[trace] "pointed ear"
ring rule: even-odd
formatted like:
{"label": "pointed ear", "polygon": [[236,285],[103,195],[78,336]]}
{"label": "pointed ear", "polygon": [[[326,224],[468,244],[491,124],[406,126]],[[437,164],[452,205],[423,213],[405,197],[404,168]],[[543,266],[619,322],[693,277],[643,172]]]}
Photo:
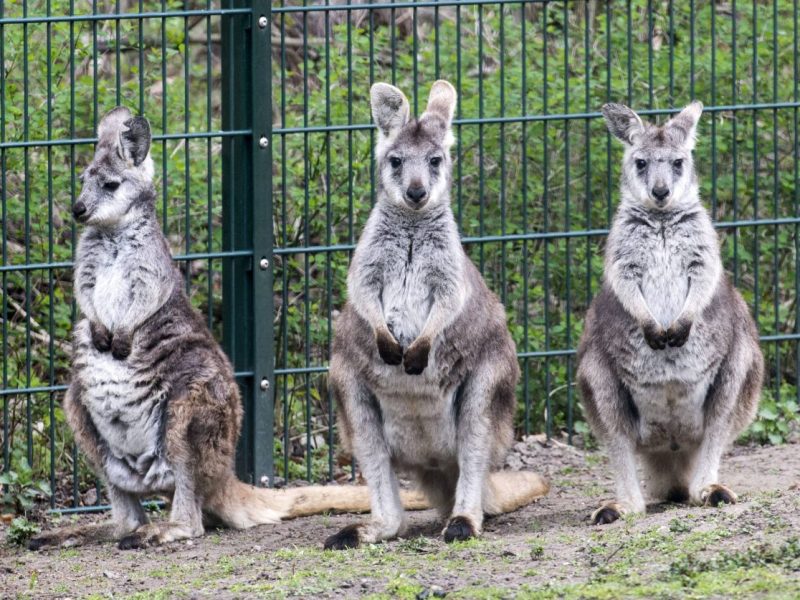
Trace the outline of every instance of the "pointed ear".
{"label": "pointed ear", "polygon": [[125,129],[120,134],[120,142],[125,158],[133,161],[134,166],[139,166],[145,159],[149,152],[151,141],[151,132],[149,123],[145,117],[141,116],[136,116],[124,122]]}
{"label": "pointed ear", "polygon": [[631,109],[625,105],[613,103],[606,103],[601,109],[608,128],[610,132],[624,143],[629,144],[633,144],[635,139],[645,131],[644,125],[640,117]]}
{"label": "pointed ear", "polygon": [[385,139],[390,137],[406,124],[409,118],[409,103],[405,96],[397,87],[384,83],[375,83],[370,91],[372,113],[374,122],[378,128],[380,138]]}
{"label": "pointed ear", "polygon": [[450,128],[456,107],[457,99],[457,94],[455,89],[448,81],[442,80],[438,80],[433,85],[430,92],[426,109],[426,113],[433,113],[441,117],[445,122],[448,129]]}
{"label": "pointed ear", "polygon": [[698,101],[693,101],[688,105],[677,115],[668,121],[663,127],[672,141],[677,144],[682,145],[686,148],[691,151],[695,145],[697,125],[703,110],[703,104]]}

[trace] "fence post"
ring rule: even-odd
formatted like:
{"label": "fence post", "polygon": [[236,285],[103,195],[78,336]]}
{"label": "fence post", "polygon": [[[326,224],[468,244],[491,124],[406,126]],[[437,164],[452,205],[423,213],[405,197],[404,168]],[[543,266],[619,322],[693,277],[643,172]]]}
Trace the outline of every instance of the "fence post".
{"label": "fence post", "polygon": [[223,0],[226,8],[252,8],[252,13],[225,16],[222,23],[222,123],[224,131],[247,131],[240,135],[223,136],[223,248],[235,251],[252,250],[252,255],[225,259],[223,269],[223,345],[238,372],[245,412],[237,457],[237,470],[241,479],[257,484],[273,479],[273,400],[274,396],[273,299],[271,168],[271,85],[270,0]]}

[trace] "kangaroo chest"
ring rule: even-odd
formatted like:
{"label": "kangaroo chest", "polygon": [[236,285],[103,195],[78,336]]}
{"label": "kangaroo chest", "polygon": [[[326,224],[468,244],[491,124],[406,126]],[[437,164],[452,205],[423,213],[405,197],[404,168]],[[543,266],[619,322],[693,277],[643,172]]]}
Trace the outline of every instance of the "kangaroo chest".
{"label": "kangaroo chest", "polygon": [[131,278],[132,267],[136,264],[137,259],[133,250],[113,240],[106,239],[98,242],[103,248],[93,250],[94,265],[92,265],[93,289],[91,296],[93,305],[98,318],[109,330],[114,331],[118,328],[125,326],[125,315],[133,301],[134,286],[144,283]]}
{"label": "kangaroo chest", "polygon": [[642,272],[641,289],[645,300],[652,314],[661,325],[666,328],[677,318],[683,308],[689,288],[689,278],[686,268],[687,262],[685,257],[691,253],[691,241],[685,238],[668,225],[660,224],[652,233],[643,239],[643,247],[639,249],[644,263]]}
{"label": "kangaroo chest", "polygon": [[389,329],[401,345],[406,347],[417,338],[424,326],[429,314],[433,300],[430,287],[427,282],[428,268],[432,260],[445,260],[444,256],[439,257],[428,248],[423,247],[417,240],[411,239],[404,245],[398,245],[387,252],[384,282],[381,297],[384,318]]}
{"label": "kangaroo chest", "polygon": [[76,365],[75,374],[83,390],[80,400],[90,414],[93,423],[106,448],[104,469],[109,482],[128,491],[141,493],[170,490],[173,485],[173,474],[164,453],[163,442],[166,391],[130,358],[122,361],[113,358],[110,352],[98,352],[91,343],[88,321],[84,320],[76,327],[76,345],[80,348],[73,359]]}

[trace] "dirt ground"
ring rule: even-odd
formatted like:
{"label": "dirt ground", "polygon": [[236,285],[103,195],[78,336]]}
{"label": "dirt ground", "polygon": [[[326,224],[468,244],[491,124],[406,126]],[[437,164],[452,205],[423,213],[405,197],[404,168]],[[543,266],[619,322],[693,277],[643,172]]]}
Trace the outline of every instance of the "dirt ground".
{"label": "dirt ground", "polygon": [[800,445],[756,448],[735,448],[723,463],[722,480],[740,494],[740,504],[717,509],[670,505],[650,505],[648,514],[605,526],[589,526],[588,515],[602,500],[611,497],[612,483],[602,453],[581,451],[555,442],[545,446],[533,438],[518,444],[508,461],[512,467],[534,469],[548,477],[553,489],[545,499],[514,513],[487,520],[483,538],[447,546],[439,537],[441,527],[432,511],[412,513],[406,538],[345,552],[321,551],[323,539],[361,517],[350,515],[312,517],[244,531],[209,530],[203,538],[148,550],[123,552],[110,545],[32,553],[0,543],[0,597],[61,598],[209,598],[292,597],[462,598],[635,598],[800,598]]}

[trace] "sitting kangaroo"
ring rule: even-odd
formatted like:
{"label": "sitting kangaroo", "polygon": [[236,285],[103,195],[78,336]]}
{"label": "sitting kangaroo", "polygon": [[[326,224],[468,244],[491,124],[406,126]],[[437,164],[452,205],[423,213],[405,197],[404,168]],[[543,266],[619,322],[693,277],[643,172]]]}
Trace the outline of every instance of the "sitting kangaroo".
{"label": "sitting kangaroo", "polygon": [[484,513],[496,514],[516,509],[547,492],[547,486],[537,474],[498,472],[512,439],[519,369],[503,306],[490,290],[463,250],[449,202],[452,166],[449,150],[454,140],[451,129],[457,93],[447,81],[433,83],[426,110],[419,119],[409,119],[409,102],[399,89],[381,82],[371,88],[371,108],[379,132],[375,153],[379,178],[377,200],[356,249],[348,275],[349,300],[336,320],[329,379],[338,405],[341,441],[353,451],[371,489],[371,522],[347,527],[326,540],[325,548],[341,549],[392,538],[401,533],[405,523],[394,469],[404,470],[420,484],[428,499],[449,521],[444,530],[445,541],[465,539],[480,534]]}
{"label": "sitting kangaroo", "polygon": [[[368,509],[368,492],[364,486],[295,488],[283,491],[257,488],[238,481],[233,472],[234,455],[242,417],[239,392],[230,363],[213,338],[201,315],[191,307],[155,213],[154,165],[149,153],[151,138],[148,121],[120,107],[107,114],[99,124],[96,156],[82,176],[83,190],[73,209],[75,218],[87,226],[77,247],[74,288],[82,317],[75,326],[71,384],[64,399],[64,411],[80,447],[105,483],[112,507],[112,519],[107,523],[59,529],[32,538],[30,548],[77,545],[91,541],[120,540],[120,549],[142,547],[203,535],[203,514],[224,525],[237,529],[325,511],[360,511]],[[172,495],[171,513],[167,522],[148,523],[139,498],[153,494]]]}
{"label": "sitting kangaroo", "polygon": [[718,470],[725,447],[753,420],[758,406],[764,366],[756,326],[743,299],[723,272],[718,239],[707,211],[701,206],[692,155],[702,104],[694,101],[661,127],[646,124],[628,107],[609,103],[602,108],[609,130],[625,144],[622,172],[621,202],[606,243],[604,284],[588,310],[578,353],[578,382],[586,415],[594,433],[605,445],[616,480],[616,501],[601,506],[591,517],[595,524],[611,523],[627,512],[642,513],[646,507],[637,475],[636,457],[640,457],[649,493],[656,499],[711,505],[736,502],[736,494],[718,482]]}

